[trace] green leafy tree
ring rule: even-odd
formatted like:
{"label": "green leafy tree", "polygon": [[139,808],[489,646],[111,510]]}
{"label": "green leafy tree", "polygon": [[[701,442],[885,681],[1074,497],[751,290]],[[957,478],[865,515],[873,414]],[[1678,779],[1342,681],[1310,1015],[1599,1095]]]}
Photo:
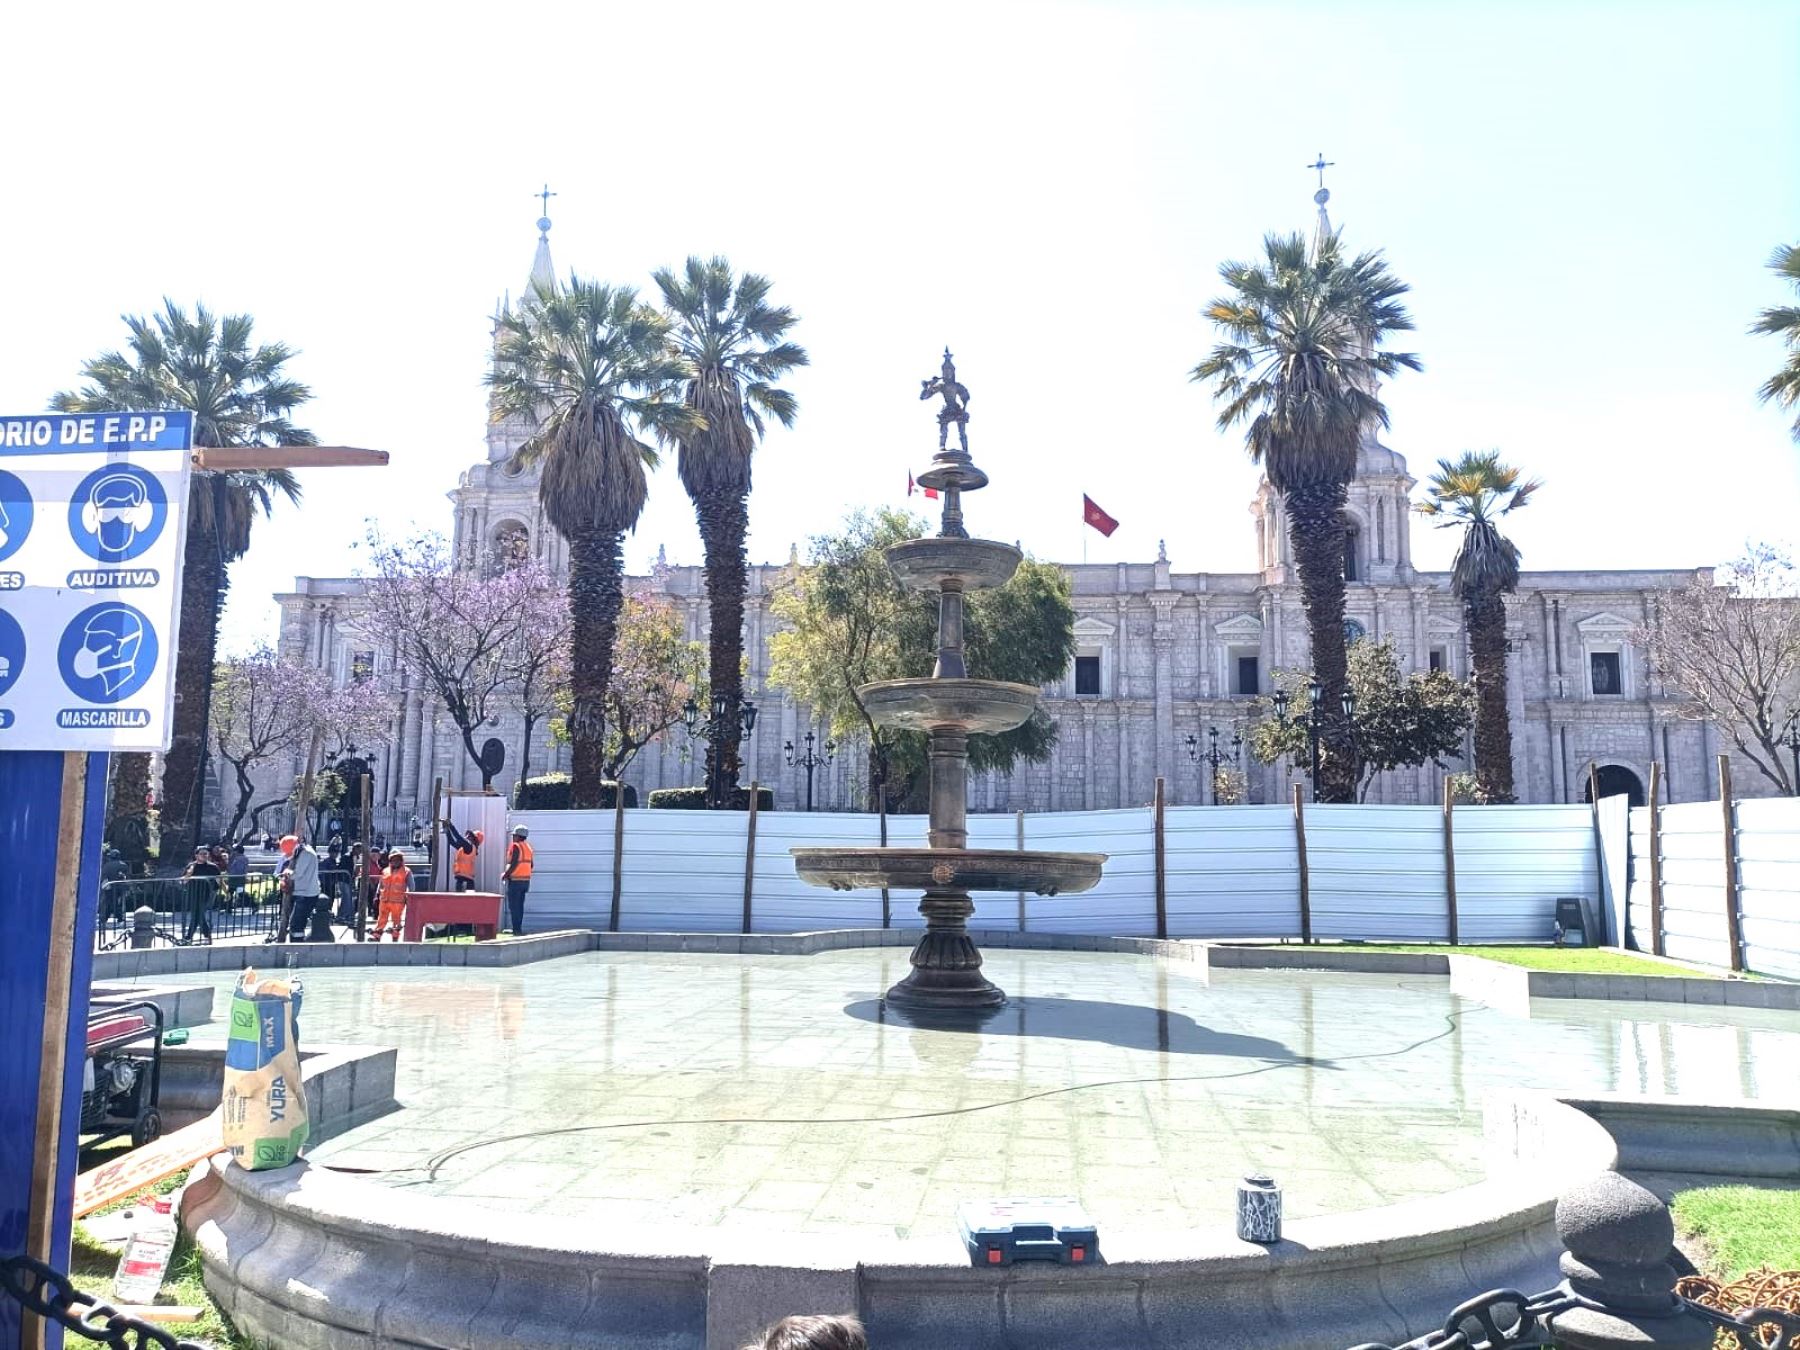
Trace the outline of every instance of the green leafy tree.
{"label": "green leafy tree", "polygon": [[[871,746],[871,791],[885,785],[890,805],[902,808],[921,792],[926,774],[926,736],[875,726],[858,689],[872,681],[929,676],[936,656],[937,594],[908,592],[893,578],[883,555],[887,547],[930,531],[922,517],[884,508],[850,515],[839,534],[817,536],[811,543],[810,562],[776,598],[772,609],[788,628],[772,637],[770,681],[810,707],[841,742],[859,737]],[[1063,676],[1074,656],[1073,614],[1067,577],[1056,566],[1025,560],[1006,586],[970,594],[965,615],[965,654],[970,676],[1039,685]],[[1010,771],[1018,762],[1044,762],[1055,743],[1056,727],[1041,707],[1028,722],[1008,733],[969,737],[970,765],[977,771]]]}
{"label": "green leafy tree", "polygon": [[494,420],[529,419],[533,428],[517,455],[521,463],[541,465],[540,498],[546,517],[569,543],[569,604],[571,619],[571,806],[596,809],[601,803],[604,773],[605,699],[611,677],[618,620],[623,603],[623,538],[640,517],[647,495],[646,468],[656,465],[655,451],[644,435],[676,436],[692,432],[699,417],[671,397],[674,383],[687,369],[668,345],[668,322],[629,289],[571,278],[566,286],[534,285],[532,293],[500,319],[490,383]]}
{"label": "green leafy tree", "polygon": [[1324,742],[1334,751],[1318,791],[1323,801],[1350,801],[1355,786],[1349,729],[1339,711],[1346,670],[1344,614],[1345,505],[1363,427],[1387,425],[1387,411],[1377,395],[1378,379],[1421,366],[1416,355],[1381,350],[1387,339],[1414,326],[1399,298],[1410,288],[1391,274],[1379,251],[1348,256],[1335,235],[1325,234],[1310,248],[1299,235],[1265,237],[1262,260],[1225,263],[1219,270],[1228,290],[1204,311],[1223,337],[1191,377],[1212,387],[1221,430],[1243,426],[1247,450],[1280,495],[1287,518],[1310,634],[1312,663],[1324,689]]}
{"label": "green leafy tree", "polygon": [[[1354,758],[1348,766],[1348,775],[1356,788],[1355,800],[1363,800],[1378,773],[1431,763],[1445,769],[1444,757],[1460,758],[1464,736],[1471,724],[1472,702],[1468,688],[1443,671],[1402,675],[1392,644],[1361,639],[1348,644],[1347,681],[1355,696],[1355,716],[1351,727]],[[1277,687],[1288,694],[1290,715],[1285,724],[1276,717],[1272,698],[1258,701],[1258,719],[1251,726],[1247,740],[1252,755],[1263,764],[1286,758],[1297,766],[1309,765],[1310,738],[1302,717],[1308,705],[1311,671],[1278,671],[1275,676]],[[1322,771],[1341,750],[1321,745]]]}
{"label": "green leafy tree", "polygon": [[1436,519],[1441,528],[1461,527],[1464,533],[1452,567],[1452,590],[1462,604],[1469,639],[1476,704],[1475,729],[1475,771],[1480,799],[1492,804],[1515,801],[1511,730],[1507,696],[1505,595],[1516,591],[1520,574],[1520,550],[1500,533],[1496,521],[1527,504],[1541,483],[1521,480],[1521,470],[1501,463],[1498,451],[1467,452],[1458,461],[1442,460],[1428,482],[1426,500],[1416,507],[1420,514]]}
{"label": "green leafy tree", "polygon": [[[195,445],[204,448],[317,444],[316,436],[291,422],[292,413],[311,398],[311,390],[285,373],[294,352],[283,343],[255,344],[250,314],[216,315],[199,303],[190,314],[166,298],[161,311],[149,317],[122,316],[129,333],[126,351],[107,351],[83,364],[80,388],[55,394],[52,407],[67,412],[179,408],[195,414]],[[170,749],[164,758],[160,812],[160,856],[180,860],[191,856],[199,830],[218,624],[229,582],[228,566],[247,552],[256,516],[269,513],[277,496],[297,503],[301,490],[290,470],[275,469],[251,472],[194,472],[191,479],[180,607],[180,635]],[[116,756],[107,835],[131,857],[148,848],[145,806],[149,785],[148,755]]]}
{"label": "green leafy tree", "polygon": [[709,744],[708,755],[721,771],[706,775],[712,807],[725,805],[718,797],[738,782],[743,655],[743,614],[747,582],[746,541],[753,454],[765,431],[765,416],[791,427],[798,408],[795,396],[776,382],[809,360],[803,348],[785,337],[798,319],[787,307],[769,304],[770,280],[752,272],[735,278],[729,260],[716,256],[706,261],[690,256],[680,272],[665,267],[654,274],[671,327],[670,341],[689,369],[683,381],[683,401],[697,416],[678,437],[678,474],[694,505],[703,548],[710,621],[709,682],[727,705],[720,738]]}
{"label": "green leafy tree", "polygon": [[[1752,334],[1778,336],[1787,348],[1782,367],[1761,386],[1760,397],[1787,410],[1800,409],[1800,303],[1770,307],[1763,311],[1751,327]],[[1776,248],[1767,265],[1793,288],[1800,299],[1800,245],[1783,245]],[[1800,441],[1800,415],[1797,415],[1791,432]]]}

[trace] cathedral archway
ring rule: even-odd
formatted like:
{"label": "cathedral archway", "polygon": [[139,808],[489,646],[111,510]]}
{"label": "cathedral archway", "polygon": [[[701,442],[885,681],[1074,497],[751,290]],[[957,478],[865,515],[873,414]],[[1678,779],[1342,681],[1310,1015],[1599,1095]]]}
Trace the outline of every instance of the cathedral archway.
{"label": "cathedral archway", "polygon": [[522,522],[510,519],[500,522],[490,534],[489,557],[490,570],[494,572],[507,571],[520,566],[531,559],[531,543],[529,531]]}
{"label": "cathedral archway", "polygon": [[[1642,781],[1634,770],[1619,764],[1604,764],[1596,766],[1600,798],[1618,795],[1626,795],[1631,808],[1643,807],[1647,802],[1647,795]],[[1593,782],[1591,778],[1583,787],[1582,801],[1592,803]]]}

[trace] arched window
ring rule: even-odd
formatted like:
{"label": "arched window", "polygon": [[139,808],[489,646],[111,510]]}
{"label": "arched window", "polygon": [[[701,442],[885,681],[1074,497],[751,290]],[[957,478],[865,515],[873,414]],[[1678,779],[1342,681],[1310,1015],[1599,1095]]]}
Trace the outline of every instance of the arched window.
{"label": "arched window", "polygon": [[494,530],[490,552],[491,570],[495,572],[511,570],[529,561],[531,557],[531,546],[529,532],[523,524],[515,521],[505,521]]}

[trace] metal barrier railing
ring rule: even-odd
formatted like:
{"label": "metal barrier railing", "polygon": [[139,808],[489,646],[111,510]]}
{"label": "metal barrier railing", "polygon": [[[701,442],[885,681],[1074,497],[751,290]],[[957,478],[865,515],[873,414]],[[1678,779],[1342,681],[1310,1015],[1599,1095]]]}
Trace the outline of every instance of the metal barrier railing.
{"label": "metal barrier railing", "polygon": [[[96,932],[96,950],[109,951],[131,946],[138,910],[150,910],[150,945],[203,945],[251,939],[277,940],[285,906],[279,878],[274,872],[257,870],[241,876],[139,878],[106,882],[101,885]],[[347,869],[320,869],[320,894],[329,906],[333,922],[343,926],[355,924],[354,874]]]}

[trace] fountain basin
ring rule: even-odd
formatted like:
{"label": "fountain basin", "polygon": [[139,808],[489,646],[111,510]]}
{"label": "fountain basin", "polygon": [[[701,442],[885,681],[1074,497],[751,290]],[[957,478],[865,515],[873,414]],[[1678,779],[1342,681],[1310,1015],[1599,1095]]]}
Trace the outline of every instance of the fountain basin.
{"label": "fountain basin", "polygon": [[990,540],[930,537],[906,541],[885,549],[884,555],[890,569],[901,583],[914,590],[942,589],[947,582],[960,582],[965,590],[998,588],[1013,576],[1022,558],[1020,550],[1014,546]]}
{"label": "fountain basin", "polygon": [[1040,692],[1035,686],[966,678],[921,678],[878,682],[863,686],[857,691],[870,715],[879,726],[926,732],[940,729],[976,733],[996,733],[1013,729],[1031,718]]}
{"label": "fountain basin", "polygon": [[973,891],[1027,891],[1046,896],[1087,891],[1098,883],[1107,854],[989,849],[937,849],[925,847],[849,848],[803,847],[791,849],[798,875],[805,883],[840,890],[887,887],[899,889]]}

